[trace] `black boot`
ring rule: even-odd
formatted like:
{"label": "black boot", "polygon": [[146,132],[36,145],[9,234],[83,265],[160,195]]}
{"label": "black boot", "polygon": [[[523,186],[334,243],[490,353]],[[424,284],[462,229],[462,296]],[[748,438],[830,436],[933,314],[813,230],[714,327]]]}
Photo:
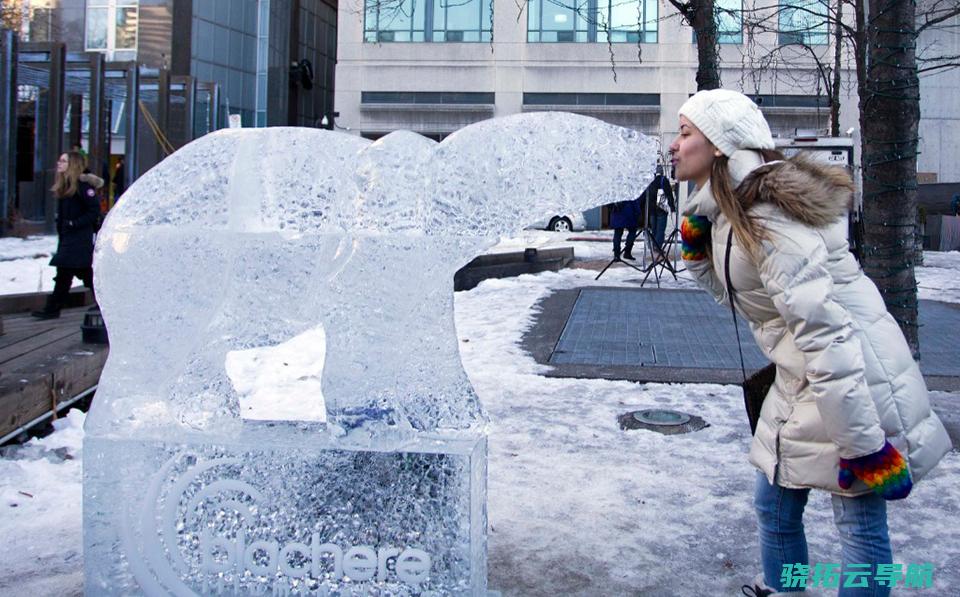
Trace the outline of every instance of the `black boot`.
{"label": "black boot", "polygon": [[635,258],[630,251],[628,251],[623,254],[623,258],[629,260],[635,260]]}
{"label": "black boot", "polygon": [[767,586],[764,582],[763,574],[761,573],[755,577],[753,582],[749,585],[743,585],[741,588],[741,593],[747,597],[781,597],[785,596],[794,597],[812,597],[811,593],[805,590],[797,592],[780,592]]}
{"label": "black boot", "polygon": [[41,310],[32,311],[31,315],[36,318],[46,320],[59,318],[60,314],[60,309],[57,302],[51,294],[47,299],[45,307]]}

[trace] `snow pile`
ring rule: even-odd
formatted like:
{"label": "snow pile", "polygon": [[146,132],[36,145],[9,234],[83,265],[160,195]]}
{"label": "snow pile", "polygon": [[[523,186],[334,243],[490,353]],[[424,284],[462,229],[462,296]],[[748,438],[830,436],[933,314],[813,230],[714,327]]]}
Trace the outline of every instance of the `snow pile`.
{"label": "snow pile", "polygon": [[226,372],[239,398],[240,414],[243,419],[256,420],[275,420],[326,421],[326,410],[322,394],[321,379],[325,357],[325,338],[322,325],[277,345],[227,352],[225,364]]}
{"label": "snow pile", "polygon": [[78,595],[82,593],[83,571],[81,534],[82,474],[81,465],[84,413],[75,409],[53,423],[57,431],[43,439],[34,439],[21,446],[3,448],[0,460],[0,508],[5,509],[0,519],[0,535],[4,542],[4,565],[0,571],[0,594],[19,595]]}
{"label": "snow pile", "polygon": [[47,291],[52,290],[55,268],[48,265],[49,261],[57,246],[57,238],[53,235],[46,236],[33,236],[24,238],[12,237],[0,238],[0,294],[12,294]]}
{"label": "snow pile", "polygon": [[960,303],[960,277],[958,273],[960,269],[960,251],[940,252],[926,251],[924,255],[924,265],[915,269],[919,298],[954,303]]}

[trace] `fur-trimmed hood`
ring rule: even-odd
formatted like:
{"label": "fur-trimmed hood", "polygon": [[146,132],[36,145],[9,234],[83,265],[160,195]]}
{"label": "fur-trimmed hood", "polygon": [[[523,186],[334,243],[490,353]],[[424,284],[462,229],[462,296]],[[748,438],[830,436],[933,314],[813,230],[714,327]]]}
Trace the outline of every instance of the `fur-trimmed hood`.
{"label": "fur-trimmed hood", "polygon": [[[791,218],[814,227],[823,227],[845,216],[851,207],[854,187],[851,178],[845,169],[816,162],[803,154],[781,161],[764,163],[759,153],[754,150],[738,150],[729,157],[728,169],[737,193],[748,209],[765,203],[774,205]],[[683,215],[703,215],[715,222],[720,214],[709,182],[687,199],[682,211]]]}
{"label": "fur-trimmed hood", "polygon": [[90,185],[95,189],[99,189],[103,187],[105,180],[93,174],[88,172],[84,172],[79,176],[79,180],[86,183]]}
{"label": "fur-trimmed hood", "polygon": [[751,171],[737,189],[737,193],[748,208],[761,203],[771,203],[791,217],[803,223],[817,228],[826,226],[847,215],[852,205],[854,186],[849,175],[845,169],[816,162],[810,157],[801,154],[787,160],[763,164]]}

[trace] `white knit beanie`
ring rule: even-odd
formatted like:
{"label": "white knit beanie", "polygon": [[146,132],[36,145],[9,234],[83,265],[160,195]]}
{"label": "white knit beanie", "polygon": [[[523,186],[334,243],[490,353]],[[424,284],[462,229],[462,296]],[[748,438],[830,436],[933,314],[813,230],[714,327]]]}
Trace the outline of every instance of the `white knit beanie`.
{"label": "white knit beanie", "polygon": [[738,149],[776,149],[768,124],[756,104],[745,95],[735,91],[722,89],[702,90],[689,98],[680,108],[679,114],[687,118],[725,155],[729,157]]}

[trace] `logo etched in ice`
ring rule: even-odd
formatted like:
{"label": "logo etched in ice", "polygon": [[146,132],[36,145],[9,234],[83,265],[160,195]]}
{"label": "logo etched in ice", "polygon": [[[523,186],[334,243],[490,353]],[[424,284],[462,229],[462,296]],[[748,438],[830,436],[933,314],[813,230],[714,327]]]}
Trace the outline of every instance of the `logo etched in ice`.
{"label": "logo etched in ice", "polygon": [[[241,592],[252,578],[260,577],[278,587],[285,586],[290,579],[340,580],[347,577],[353,581],[398,581],[414,586],[423,582],[430,573],[431,555],[421,549],[366,545],[339,545],[321,541],[319,532],[310,533],[310,544],[269,538],[270,505],[259,490],[250,484],[236,478],[236,469],[244,464],[239,458],[222,458],[195,463],[195,457],[178,455],[169,459],[151,479],[141,508],[126,520],[121,535],[130,567],[141,589],[148,594],[198,595],[183,579],[189,578],[203,587],[202,592],[225,589]],[[189,467],[177,474],[185,460]]]}

